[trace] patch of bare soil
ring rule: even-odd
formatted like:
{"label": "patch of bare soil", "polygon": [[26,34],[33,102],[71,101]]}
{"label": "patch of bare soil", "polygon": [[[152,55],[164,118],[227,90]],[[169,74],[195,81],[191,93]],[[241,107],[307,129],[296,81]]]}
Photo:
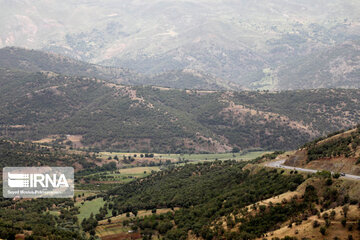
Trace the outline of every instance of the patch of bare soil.
{"label": "patch of bare soil", "polygon": [[50,143],[55,140],[60,136],[58,135],[50,135],[42,139],[36,141],[32,141],[35,143]]}
{"label": "patch of bare soil", "polygon": [[302,167],[306,165],[307,155],[307,151],[305,149],[301,149],[290,155],[289,156],[286,160],[285,163],[285,165],[291,166]]}
{"label": "patch of bare soil", "polygon": [[71,141],[74,147],[77,148],[81,148],[85,146],[81,143],[82,137],[81,135],[66,135],[67,139],[67,140]]}

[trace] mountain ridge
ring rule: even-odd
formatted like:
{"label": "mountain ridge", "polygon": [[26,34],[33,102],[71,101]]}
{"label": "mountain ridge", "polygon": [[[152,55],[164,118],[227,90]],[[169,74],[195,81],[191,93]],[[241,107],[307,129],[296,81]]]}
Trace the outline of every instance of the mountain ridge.
{"label": "mountain ridge", "polygon": [[23,140],[37,140],[53,135],[77,135],[84,146],[131,151],[156,152],[226,152],[235,147],[241,148],[288,149],[294,148],[319,135],[357,124],[360,114],[359,102],[360,90],[330,89],[270,92],[240,91],[208,91],[175,89],[147,86],[127,86],[89,77],[75,77],[47,72],[28,73],[16,70],[0,69],[1,94],[0,99],[2,103],[0,116],[1,134],[13,138]]}
{"label": "mountain ridge", "polygon": [[[327,55],[323,53],[349,41],[358,41],[360,34],[358,13],[360,9],[360,3],[354,0],[310,1],[296,0],[292,1],[278,0],[270,2],[265,0],[255,1],[248,0],[234,1],[196,1],[192,0],[177,2],[166,0],[147,2],[125,0],[121,2],[110,0],[105,3],[71,0],[58,3],[42,0],[35,3],[31,1],[11,2],[3,0],[2,24],[0,26],[0,47],[11,46],[18,46],[54,52],[92,63],[118,67],[124,67],[143,74],[158,74],[164,72],[191,69],[209,74],[224,81],[229,81],[249,89],[282,89],[336,87],[349,87],[348,79],[353,80],[352,76],[346,76],[340,81],[330,81],[328,85],[322,83],[343,73],[342,62],[335,62],[337,70],[329,75],[329,70],[334,68],[326,63]],[[314,70],[308,67],[308,62],[315,62],[314,57],[325,63],[318,67],[313,63]],[[338,53],[346,62],[352,58],[352,53],[346,55]],[[306,74],[306,84],[301,84],[302,80]],[[320,74],[324,71],[328,74]]]}
{"label": "mountain ridge", "polygon": [[116,67],[111,67],[88,63],[57,54],[35,50],[30,50],[22,48],[12,47],[0,48],[0,67],[4,68],[21,70],[30,72],[49,71],[65,75],[78,76],[94,77],[116,83],[131,85],[155,85],[163,87],[197,89],[219,90],[234,89],[242,89],[242,87],[229,81],[225,81],[215,77],[210,74],[206,74],[202,72],[189,69],[185,69],[177,71],[172,71],[156,74],[158,75],[146,75],[137,73],[126,68]]}

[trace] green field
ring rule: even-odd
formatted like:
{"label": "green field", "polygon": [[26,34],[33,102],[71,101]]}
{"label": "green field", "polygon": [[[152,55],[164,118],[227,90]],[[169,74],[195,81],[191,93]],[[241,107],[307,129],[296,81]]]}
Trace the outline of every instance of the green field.
{"label": "green field", "polygon": [[78,202],[74,205],[81,208],[79,209],[80,213],[77,215],[79,223],[81,223],[84,218],[89,218],[92,212],[94,215],[95,216],[98,212],[99,214],[99,208],[104,206],[104,202],[103,198],[97,198],[91,201],[85,201],[84,204],[81,204],[81,202]]}
{"label": "green field", "polygon": [[[141,178],[150,175],[152,171],[158,171],[161,169],[158,167],[133,167],[129,168],[119,169],[115,171],[109,171],[90,174],[84,177],[92,181],[96,181],[100,183],[107,183],[105,182],[114,183],[126,183],[131,181],[137,178]],[[97,184],[96,182],[94,183]]]}
{"label": "green field", "polygon": [[[192,161],[215,160],[226,160],[230,159],[241,160],[250,160],[260,156],[266,153],[271,153],[268,151],[253,151],[249,152],[243,152],[232,154],[234,153],[225,153],[203,154],[164,154],[154,153],[154,159],[160,160],[163,159],[172,159],[176,160],[183,159]],[[102,158],[107,158],[111,156],[112,158],[116,156],[120,159],[122,159],[124,155],[125,156],[132,156],[136,155],[138,157],[142,154],[146,154],[144,153],[139,153],[131,152],[133,153],[117,152],[100,152],[98,156]]]}
{"label": "green field", "polygon": [[234,153],[236,154],[231,153],[227,153],[207,154],[170,154],[164,155],[169,158],[179,159],[179,158],[192,161],[216,160],[226,160],[230,159],[241,160],[245,161],[254,159],[266,153],[270,153],[267,151],[253,151],[255,152],[239,153]]}

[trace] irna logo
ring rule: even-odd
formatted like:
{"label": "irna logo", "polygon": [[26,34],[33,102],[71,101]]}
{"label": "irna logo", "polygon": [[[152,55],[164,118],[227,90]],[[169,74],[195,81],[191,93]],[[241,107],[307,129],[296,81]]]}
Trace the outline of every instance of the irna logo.
{"label": "irna logo", "polygon": [[74,169],[71,167],[7,167],[3,169],[3,196],[6,198],[65,198],[73,197],[74,191]]}
{"label": "irna logo", "polygon": [[69,185],[64,174],[62,174],[59,176],[56,174],[16,174],[8,173],[8,186],[14,188],[30,188],[35,187],[36,189],[39,185],[40,186],[44,188],[48,188],[50,184],[53,188],[65,187],[69,187]]}

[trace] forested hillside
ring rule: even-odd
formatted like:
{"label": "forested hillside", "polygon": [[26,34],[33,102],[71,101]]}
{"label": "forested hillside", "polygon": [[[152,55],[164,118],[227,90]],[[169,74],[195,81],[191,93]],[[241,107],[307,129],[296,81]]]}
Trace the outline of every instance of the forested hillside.
{"label": "forested hillside", "polygon": [[240,163],[233,161],[219,162],[214,162],[195,165],[190,164],[183,167],[157,173],[146,178],[120,187],[111,191],[110,196],[114,201],[114,210],[119,214],[129,212],[135,213],[141,209],[154,209],[168,207],[180,207],[181,209],[172,214],[166,214],[160,217],[156,216],[134,221],[136,227],[147,237],[151,236],[156,230],[165,235],[165,239],[186,239],[190,230],[192,234],[208,239],[221,235],[217,228],[211,229],[212,222],[218,219],[257,201],[278,195],[289,190],[295,190],[297,186],[303,182],[303,177],[299,175],[288,176],[279,174],[276,170],[272,171],[261,170],[255,174],[250,174],[249,170],[242,169],[246,163]]}
{"label": "forested hillside", "polygon": [[[265,169],[243,163],[232,161],[217,161],[195,165],[191,164],[155,173],[145,178],[119,187],[109,191],[108,201],[112,204],[112,213],[113,217],[126,213],[127,218],[121,221],[123,226],[129,226],[135,231],[141,233],[143,239],[150,239],[155,236],[169,240],[198,238],[199,239],[266,239],[279,229],[289,229],[309,222],[315,225],[306,231],[317,236],[323,231],[323,235],[334,230],[330,229],[330,225],[335,225],[335,211],[329,215],[321,212],[337,208],[344,208],[343,226],[347,225],[346,220],[348,216],[349,235],[357,236],[360,229],[360,219],[352,217],[346,215],[350,205],[355,205],[360,201],[356,183],[344,182],[324,172],[311,176],[305,177],[297,172],[290,171]],[[301,239],[302,235],[298,235],[299,231],[291,232],[286,238],[284,233],[282,239]],[[138,212],[144,209],[151,209],[154,214],[147,216],[137,216]],[[176,210],[165,213],[156,213],[163,208],[170,208]],[[319,231],[319,226],[324,229]],[[354,210],[357,206],[351,206]],[[103,219],[100,214],[98,218]],[[314,220],[323,218],[325,220]],[[331,236],[338,233],[334,232]]]}
{"label": "forested hillside", "polygon": [[74,135],[79,136],[83,145],[129,151],[176,152],[217,152],[230,151],[233,147],[246,148],[281,149],[295,148],[317,136],[355,125],[360,117],[360,94],[359,90],[311,90],[272,92],[248,92],[179,90],[154,87],[133,87],[115,84],[93,78],[64,76],[50,72],[36,73],[28,73],[14,70],[0,69],[0,102],[0,120],[1,134],[10,138],[36,140],[49,136]]}
{"label": "forested hillside", "polygon": [[96,159],[87,154],[77,154],[69,152],[64,149],[57,147],[52,146],[52,147],[36,144],[29,142],[20,142],[4,139],[0,139],[0,168],[7,167],[30,166],[73,166],[77,168],[87,168],[97,166],[92,162]]}
{"label": "forested hillside", "polygon": [[[25,232],[25,234],[21,234],[22,239],[44,239],[42,238],[63,240],[72,239],[87,239],[78,226],[76,215],[79,211],[74,206],[72,199],[34,199],[21,202],[3,198],[1,190],[0,205],[0,238],[5,239],[15,239],[16,234]],[[50,211],[59,213],[58,215],[50,214]]]}

